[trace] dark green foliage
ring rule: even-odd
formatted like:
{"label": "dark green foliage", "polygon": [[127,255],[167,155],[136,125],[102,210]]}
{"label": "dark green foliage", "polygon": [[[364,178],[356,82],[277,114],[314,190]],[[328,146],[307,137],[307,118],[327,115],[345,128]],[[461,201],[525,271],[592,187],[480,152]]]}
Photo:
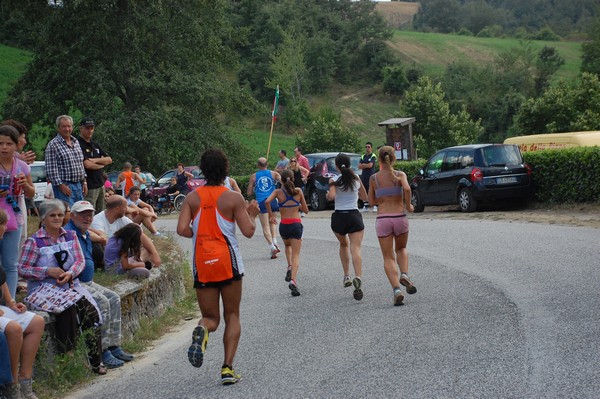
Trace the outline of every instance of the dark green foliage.
{"label": "dark green foliage", "polygon": [[523,153],[524,160],[532,167],[532,174],[535,187],[535,200],[540,202],[555,203],[590,202],[600,200],[600,151],[600,147],[578,147],[569,149],[553,150],[547,150]]}
{"label": "dark green foliage", "polygon": [[308,102],[305,100],[301,100],[301,101],[289,103],[285,108],[283,112],[283,118],[282,118],[285,123],[287,129],[292,131],[297,128],[305,126],[309,124],[312,119],[310,110]]}
{"label": "dark green foliage", "polygon": [[409,87],[410,83],[408,80],[403,66],[399,64],[396,65],[383,67],[383,80],[382,84],[384,93],[394,95],[402,95],[407,88]]}
{"label": "dark green foliage", "polygon": [[589,32],[589,40],[582,44],[583,53],[582,58],[581,71],[600,75],[600,16],[595,21]]}
{"label": "dark green foliage", "polygon": [[532,98],[523,103],[516,116],[514,126],[511,131],[515,135],[523,135],[545,133],[594,130],[600,130],[600,79],[598,75],[584,73],[580,82],[570,85],[565,82],[561,82],[555,87],[549,88],[540,98]]}
{"label": "dark green foliage", "polygon": [[498,25],[506,32],[516,31],[519,27],[535,33],[536,40],[560,40],[559,36],[566,36],[570,34],[584,31],[592,18],[598,15],[598,0],[469,0],[420,0],[421,5],[419,13],[415,16],[414,25],[417,29],[425,31],[435,31],[444,33],[458,32],[461,28],[465,28],[476,34],[481,34],[487,37],[496,37],[488,31],[481,33],[487,26]]}
{"label": "dark green foliage", "polygon": [[479,37],[501,37],[503,32],[502,26],[498,25],[491,25],[485,27],[478,32],[476,36]]}
{"label": "dark green foliage", "polygon": [[420,159],[413,161],[397,161],[394,165],[394,169],[402,171],[406,174],[409,181],[416,176],[426,163],[426,159]]}
{"label": "dark green foliage", "polygon": [[356,152],[360,151],[361,143],[358,135],[342,124],[341,117],[342,116],[325,107],[313,121],[302,136],[297,136],[297,145],[302,147],[304,153],[341,151],[348,152]]}
{"label": "dark green foliage", "polygon": [[258,99],[268,100],[272,89],[265,87],[265,78],[272,78],[269,69],[270,58],[283,41],[284,32],[300,32],[304,37],[305,65],[308,74],[304,86],[307,94],[322,92],[330,82],[356,82],[356,78],[376,80],[380,78],[381,67],[390,62],[390,53],[384,42],[392,35],[380,16],[374,12],[375,3],[366,1],[354,2],[348,0],[332,1],[295,0],[242,0],[233,2],[231,13],[232,24],[236,26],[238,39],[230,44],[239,55],[240,68],[239,81],[246,83]]}
{"label": "dark green foliage", "polygon": [[[46,35],[38,44],[36,55],[27,72],[11,91],[11,100],[4,104],[3,114],[21,120],[30,126],[34,123],[51,128],[56,116],[64,113],[93,116],[97,123],[96,138],[113,157],[117,166],[127,159],[154,171],[173,167],[179,161],[189,164],[196,164],[202,150],[208,147],[229,148],[231,152],[239,148],[219,127],[216,116],[245,113],[253,108],[251,97],[235,83],[223,78],[225,69],[232,64],[234,57],[224,43],[230,32],[226,2],[179,0],[168,4],[156,3],[141,4],[132,0],[103,0],[91,2],[65,2],[63,8],[55,9],[46,18]],[[15,12],[23,9],[20,3],[15,3]]]}
{"label": "dark green foliage", "polygon": [[256,171],[254,169],[247,174],[239,176],[233,176],[233,177],[236,181],[241,191],[243,196],[246,197],[247,188],[249,183],[250,175]]}

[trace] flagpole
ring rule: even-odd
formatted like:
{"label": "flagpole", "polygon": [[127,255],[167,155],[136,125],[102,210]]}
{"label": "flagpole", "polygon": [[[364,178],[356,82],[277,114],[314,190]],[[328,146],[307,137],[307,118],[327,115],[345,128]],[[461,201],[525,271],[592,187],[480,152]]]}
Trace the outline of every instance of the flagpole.
{"label": "flagpole", "polygon": [[279,85],[277,85],[276,90],[273,106],[272,116],[272,120],[271,125],[269,137],[268,147],[266,155],[267,162],[269,157],[273,131],[274,127],[274,122],[275,122],[278,105],[279,99]]}

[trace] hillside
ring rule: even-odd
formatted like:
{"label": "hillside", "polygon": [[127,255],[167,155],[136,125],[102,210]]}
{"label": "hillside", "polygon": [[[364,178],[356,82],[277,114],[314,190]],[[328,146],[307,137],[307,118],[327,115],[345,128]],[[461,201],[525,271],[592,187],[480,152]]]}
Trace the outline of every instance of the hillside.
{"label": "hillside", "polygon": [[419,3],[405,2],[378,2],[376,6],[376,11],[380,13],[384,19],[391,27],[396,29],[411,23],[414,15],[418,12],[420,6]]}
{"label": "hillside", "polygon": [[6,46],[0,44],[0,105],[4,102],[8,92],[17,79],[24,73],[28,62],[32,59],[32,54],[26,51]]}
{"label": "hillside", "polygon": [[[483,38],[446,34],[405,31],[396,31],[389,45],[399,56],[405,62],[410,64],[414,63],[423,67],[427,75],[440,75],[448,64],[459,60],[469,60],[476,63],[492,61],[496,55],[524,45],[520,40],[509,38]],[[582,52],[580,43],[571,42],[529,41],[527,44],[537,51],[546,46],[555,47],[561,56],[565,59],[565,63],[555,75],[555,79],[564,78],[570,80],[576,78],[580,70]]]}

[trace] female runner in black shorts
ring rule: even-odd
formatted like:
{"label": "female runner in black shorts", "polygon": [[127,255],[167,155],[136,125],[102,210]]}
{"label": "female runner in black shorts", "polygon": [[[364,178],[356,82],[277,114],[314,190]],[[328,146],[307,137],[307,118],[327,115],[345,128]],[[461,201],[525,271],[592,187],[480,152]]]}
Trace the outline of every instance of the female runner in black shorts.
{"label": "female runner in black shorts", "polygon": [[285,281],[289,282],[289,286],[292,296],[300,296],[296,281],[297,270],[298,271],[303,229],[300,212],[308,213],[308,208],[302,190],[294,186],[294,176],[293,171],[286,169],[281,172],[282,188],[274,190],[264,203],[268,213],[270,223],[277,224],[277,220],[275,215],[272,211],[270,205],[273,200],[277,199],[281,216],[279,231],[281,237],[285,245],[285,253],[288,264]]}

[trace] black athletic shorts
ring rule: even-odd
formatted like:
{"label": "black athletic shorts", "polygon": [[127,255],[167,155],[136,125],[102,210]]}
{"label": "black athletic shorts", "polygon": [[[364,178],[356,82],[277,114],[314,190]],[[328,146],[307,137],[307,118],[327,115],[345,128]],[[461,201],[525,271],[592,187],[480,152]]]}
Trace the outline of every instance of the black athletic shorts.
{"label": "black athletic shorts", "polygon": [[297,223],[291,223],[287,224],[281,223],[279,225],[279,231],[280,235],[283,240],[292,239],[302,239],[303,227],[302,223],[295,222]]}
{"label": "black athletic shorts", "polygon": [[332,214],[331,221],[331,228],[336,234],[344,235],[364,230],[364,225],[361,213],[357,210],[349,210],[347,211],[336,211]]}

